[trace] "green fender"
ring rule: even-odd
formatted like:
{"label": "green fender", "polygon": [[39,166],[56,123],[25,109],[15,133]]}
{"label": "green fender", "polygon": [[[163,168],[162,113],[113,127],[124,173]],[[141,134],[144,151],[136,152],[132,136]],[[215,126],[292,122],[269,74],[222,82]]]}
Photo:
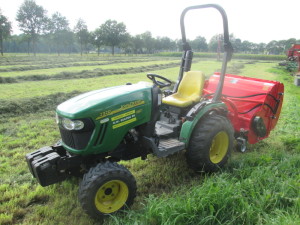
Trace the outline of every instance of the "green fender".
{"label": "green fender", "polygon": [[180,141],[184,142],[186,147],[188,147],[189,141],[193,131],[195,127],[201,118],[208,113],[212,111],[214,111],[224,114],[222,113],[227,112],[227,107],[224,102],[219,102],[217,103],[210,103],[206,105],[198,111],[193,120],[189,121],[185,121],[182,126],[179,139]]}

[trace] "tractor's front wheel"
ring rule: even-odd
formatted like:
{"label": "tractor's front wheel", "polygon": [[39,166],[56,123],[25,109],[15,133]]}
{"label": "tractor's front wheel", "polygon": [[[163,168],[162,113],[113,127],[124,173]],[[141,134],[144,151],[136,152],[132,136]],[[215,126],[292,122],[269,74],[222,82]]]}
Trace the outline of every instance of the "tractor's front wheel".
{"label": "tractor's front wheel", "polygon": [[230,152],[233,146],[233,129],[231,124],[228,119],[222,116],[218,115],[209,115],[202,119],[196,126],[193,131],[187,151],[187,162],[191,168],[198,172],[203,171],[209,172],[213,172],[217,170],[225,164],[230,156]]}
{"label": "tractor's front wheel", "polygon": [[136,182],[132,174],[123,166],[116,163],[108,162],[98,164],[96,167],[91,168],[84,176],[79,188],[79,200],[83,209],[86,213],[92,217],[97,219],[101,219],[104,215],[113,213],[123,209],[132,205],[134,199],[136,195]]}

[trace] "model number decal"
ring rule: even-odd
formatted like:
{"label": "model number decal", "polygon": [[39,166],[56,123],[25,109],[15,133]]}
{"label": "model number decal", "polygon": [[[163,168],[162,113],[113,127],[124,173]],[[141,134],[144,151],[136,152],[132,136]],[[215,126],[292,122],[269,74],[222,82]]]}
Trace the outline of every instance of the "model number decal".
{"label": "model number decal", "polygon": [[123,105],[119,108],[115,110],[108,110],[100,113],[98,117],[95,119],[97,120],[101,119],[107,116],[113,115],[120,112],[137,106],[145,104],[145,101],[143,100],[135,100],[137,101],[130,102],[127,104]]}

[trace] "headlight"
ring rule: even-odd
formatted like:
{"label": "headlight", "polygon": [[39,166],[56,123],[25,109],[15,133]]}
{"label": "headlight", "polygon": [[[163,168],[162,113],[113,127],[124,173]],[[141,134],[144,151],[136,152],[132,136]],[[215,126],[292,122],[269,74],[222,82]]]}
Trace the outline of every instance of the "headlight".
{"label": "headlight", "polygon": [[62,121],[62,125],[65,129],[70,130],[80,130],[84,128],[84,124],[83,121],[79,120],[72,120],[67,118],[63,118]]}

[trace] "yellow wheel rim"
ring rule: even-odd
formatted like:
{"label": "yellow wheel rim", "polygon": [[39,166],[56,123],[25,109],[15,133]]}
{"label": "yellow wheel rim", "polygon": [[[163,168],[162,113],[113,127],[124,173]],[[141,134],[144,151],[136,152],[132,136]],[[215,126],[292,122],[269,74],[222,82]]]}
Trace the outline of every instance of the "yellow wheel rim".
{"label": "yellow wheel rim", "polygon": [[124,206],[128,198],[129,192],[127,185],[122,181],[118,180],[112,180],[102,185],[98,190],[95,197],[95,205],[98,210],[102,213],[112,213],[118,210]]}
{"label": "yellow wheel rim", "polygon": [[229,143],[229,139],[228,135],[225,131],[221,131],[217,133],[213,139],[212,142],[210,150],[210,161],[216,164],[222,161],[222,160],[225,156],[228,150]]}

